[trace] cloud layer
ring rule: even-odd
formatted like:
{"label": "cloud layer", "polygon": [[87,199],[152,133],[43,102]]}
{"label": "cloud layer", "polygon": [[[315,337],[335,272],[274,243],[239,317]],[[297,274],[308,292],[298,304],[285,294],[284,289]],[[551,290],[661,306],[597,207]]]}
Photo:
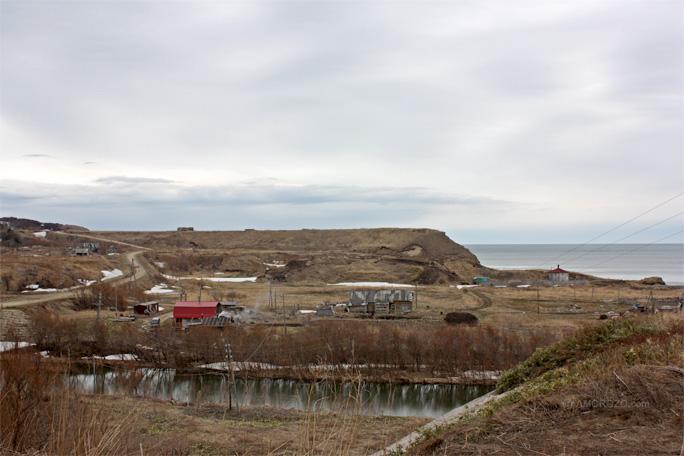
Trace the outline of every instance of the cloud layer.
{"label": "cloud layer", "polygon": [[[474,3],[374,2],[18,2],[1,2],[0,137],[3,157],[0,211],[105,228],[173,228],[185,212],[210,227],[388,226],[427,225],[467,237],[464,241],[581,241],[683,190],[684,60],[681,2],[478,2]],[[667,207],[643,222],[656,221],[678,211]]]}

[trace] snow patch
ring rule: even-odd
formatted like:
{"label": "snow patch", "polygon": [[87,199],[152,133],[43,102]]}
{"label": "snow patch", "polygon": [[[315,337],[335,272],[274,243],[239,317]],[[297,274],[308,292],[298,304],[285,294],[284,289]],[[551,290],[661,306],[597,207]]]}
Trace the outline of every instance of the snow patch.
{"label": "snow patch", "polygon": [[104,270],[101,271],[103,278],[102,280],[108,280],[123,276],[123,272],[119,269],[114,269],[110,271]]}
{"label": "snow patch", "polygon": [[187,276],[183,277],[162,274],[163,277],[173,280],[200,280],[212,282],[228,282],[233,283],[252,282],[256,282],[257,277],[191,277]]}
{"label": "snow patch", "polygon": [[415,286],[410,284],[406,284],[383,282],[339,282],[341,283],[329,284],[327,285],[338,286],[365,287],[383,287],[406,288],[412,288]]}
{"label": "snow patch", "polygon": [[471,288],[477,287],[480,285],[474,284],[461,284],[454,286],[458,289]]}
{"label": "snow patch", "polygon": [[35,232],[33,233],[35,237],[42,238],[46,238],[47,232],[45,231],[38,231],[40,232]]}
{"label": "snow patch", "polygon": [[143,293],[148,294],[166,294],[175,293],[176,291],[172,289],[168,288],[168,285],[164,283],[160,283],[162,284],[155,285],[149,290],[147,290]]}
{"label": "snow patch", "polygon": [[0,352],[9,351],[17,349],[24,348],[31,346],[33,346],[36,344],[25,342],[20,342],[22,341],[17,342],[9,341],[0,341]]}

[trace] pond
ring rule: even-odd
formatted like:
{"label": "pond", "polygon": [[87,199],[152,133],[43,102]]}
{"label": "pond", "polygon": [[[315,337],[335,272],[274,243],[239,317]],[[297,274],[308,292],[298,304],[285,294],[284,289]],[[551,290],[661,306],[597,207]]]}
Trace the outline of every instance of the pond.
{"label": "pond", "polygon": [[228,404],[230,399],[233,405],[246,406],[268,406],[278,408],[370,415],[437,417],[492,390],[493,386],[473,385],[439,385],[335,382],[329,381],[316,382],[284,379],[237,379],[233,389],[227,376],[213,373],[179,373],[171,369],[150,369],[116,370],[102,369],[87,373],[72,373],[67,376],[69,384],[85,394],[132,395],[175,401],[181,403],[197,403]]}

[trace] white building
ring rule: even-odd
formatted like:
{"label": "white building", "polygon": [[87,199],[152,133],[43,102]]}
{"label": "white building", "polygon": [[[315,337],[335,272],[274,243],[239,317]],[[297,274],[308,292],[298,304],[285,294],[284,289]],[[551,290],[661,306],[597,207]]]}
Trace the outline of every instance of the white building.
{"label": "white building", "polygon": [[564,270],[560,268],[559,264],[555,269],[548,271],[548,277],[551,282],[556,283],[569,282],[569,272]]}

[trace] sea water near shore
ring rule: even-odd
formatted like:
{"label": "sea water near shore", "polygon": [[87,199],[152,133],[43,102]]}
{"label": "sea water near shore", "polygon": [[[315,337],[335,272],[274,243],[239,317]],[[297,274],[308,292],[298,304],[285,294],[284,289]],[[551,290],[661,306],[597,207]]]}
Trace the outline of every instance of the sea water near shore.
{"label": "sea water near shore", "polygon": [[586,245],[574,244],[472,244],[465,246],[477,256],[483,265],[499,269],[546,269],[555,268],[558,263],[565,269],[606,278],[623,279],[639,279],[649,276],[661,276],[668,285],[684,285],[684,244],[590,244]]}

